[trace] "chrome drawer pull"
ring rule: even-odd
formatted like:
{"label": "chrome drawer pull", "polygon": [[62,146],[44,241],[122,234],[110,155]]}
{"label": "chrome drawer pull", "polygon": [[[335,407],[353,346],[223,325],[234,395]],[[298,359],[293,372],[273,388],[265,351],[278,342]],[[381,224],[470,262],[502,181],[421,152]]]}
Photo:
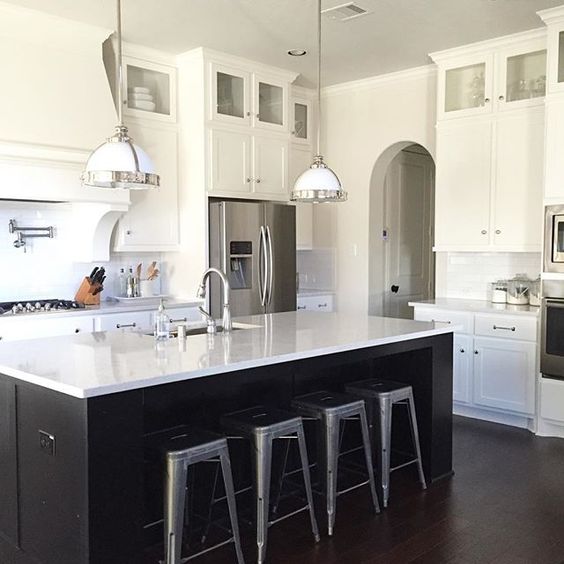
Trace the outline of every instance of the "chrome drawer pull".
{"label": "chrome drawer pull", "polygon": [[439,320],[433,319],[430,321],[440,323],[451,324],[451,321],[443,321]]}
{"label": "chrome drawer pull", "polygon": [[325,308],[327,307],[327,303],[322,303],[324,304],[318,304],[318,308]]}
{"label": "chrome drawer pull", "polygon": [[187,322],[187,317],[183,317],[185,318],[174,319],[170,318],[170,323],[178,323]]}
{"label": "chrome drawer pull", "polygon": [[514,326],[510,327],[498,326],[494,324],[493,327],[494,330],[505,330],[514,332],[516,331],[516,327]]}
{"label": "chrome drawer pull", "polygon": [[299,304],[297,307],[298,310],[305,309],[306,309],[306,306],[304,305],[300,306]]}
{"label": "chrome drawer pull", "polygon": [[118,329],[123,328],[127,328],[131,327],[134,328],[136,327],[136,323],[134,321],[133,323],[127,324],[116,324],[116,328]]}

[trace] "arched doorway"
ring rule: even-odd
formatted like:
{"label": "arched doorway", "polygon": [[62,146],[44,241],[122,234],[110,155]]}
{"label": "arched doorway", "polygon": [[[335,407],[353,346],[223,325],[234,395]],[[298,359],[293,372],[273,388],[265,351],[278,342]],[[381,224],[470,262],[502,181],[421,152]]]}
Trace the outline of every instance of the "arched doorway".
{"label": "arched doorway", "polygon": [[407,302],[434,298],[434,257],[432,252],[434,216],[434,162],[429,152],[422,146],[414,142],[402,141],[391,146],[382,153],[376,162],[372,173],[370,195],[369,294],[369,313],[393,317],[412,318],[412,311]]}

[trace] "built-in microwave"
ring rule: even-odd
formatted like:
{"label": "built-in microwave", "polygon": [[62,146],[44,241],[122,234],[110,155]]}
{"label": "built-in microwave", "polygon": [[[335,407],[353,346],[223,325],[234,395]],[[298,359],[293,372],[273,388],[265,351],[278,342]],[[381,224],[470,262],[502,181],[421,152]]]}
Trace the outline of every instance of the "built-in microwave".
{"label": "built-in microwave", "polygon": [[545,221],[544,254],[543,259],[544,267],[544,272],[560,272],[564,273],[564,205],[545,206]]}

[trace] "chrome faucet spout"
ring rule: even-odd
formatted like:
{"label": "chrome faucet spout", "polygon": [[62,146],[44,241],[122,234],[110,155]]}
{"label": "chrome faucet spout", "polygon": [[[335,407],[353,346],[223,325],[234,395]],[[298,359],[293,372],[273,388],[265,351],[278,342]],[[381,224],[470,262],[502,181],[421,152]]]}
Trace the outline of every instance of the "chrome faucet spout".
{"label": "chrome faucet spout", "polygon": [[[212,273],[217,274],[221,280],[223,288],[223,296],[224,302],[222,323],[224,332],[230,332],[232,329],[232,323],[229,303],[230,293],[230,287],[229,282],[225,273],[218,269],[210,266],[204,273],[197,291],[197,296],[201,298],[206,298],[206,284],[208,279]],[[200,306],[199,311],[205,318],[208,323],[208,332],[216,332],[211,329],[210,319],[213,323],[214,328],[215,326],[215,322],[209,313]]]}

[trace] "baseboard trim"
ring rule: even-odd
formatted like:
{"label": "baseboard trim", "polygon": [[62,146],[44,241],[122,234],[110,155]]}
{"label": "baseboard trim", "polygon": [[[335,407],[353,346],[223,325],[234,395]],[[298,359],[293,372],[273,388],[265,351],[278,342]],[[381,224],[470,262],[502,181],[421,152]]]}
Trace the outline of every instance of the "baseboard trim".
{"label": "baseboard trim", "polygon": [[522,416],[495,412],[480,408],[476,408],[469,406],[453,404],[453,414],[460,416],[492,422],[511,426],[526,429],[534,433],[533,424],[534,422],[532,417]]}

